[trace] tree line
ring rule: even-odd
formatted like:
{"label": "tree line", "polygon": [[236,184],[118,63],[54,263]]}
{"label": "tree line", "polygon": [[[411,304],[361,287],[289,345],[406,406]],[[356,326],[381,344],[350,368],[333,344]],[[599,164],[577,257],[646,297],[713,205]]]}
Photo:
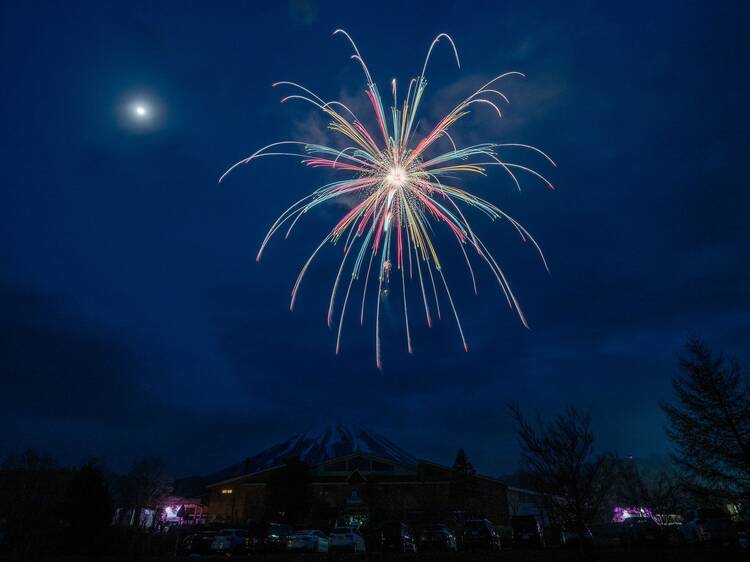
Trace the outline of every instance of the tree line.
{"label": "tree line", "polygon": [[[692,507],[731,504],[750,505],[750,384],[747,370],[735,359],[715,352],[698,339],[688,340],[673,378],[674,398],[661,404],[667,420],[666,431],[672,443],[671,464],[647,471],[638,463],[610,452],[596,452],[591,413],[572,407],[550,419],[524,413],[518,404],[507,405],[519,444],[522,466],[520,485],[540,493],[545,511],[555,523],[581,532],[588,524],[611,517],[611,505],[648,506],[656,515],[679,514]],[[144,542],[142,513],[171,492],[171,481],[163,461],[154,457],[139,459],[125,475],[112,474],[94,460],[75,468],[60,467],[52,458],[31,451],[6,457],[0,462],[0,550],[22,560],[41,553],[102,553],[117,547],[118,552],[138,554],[150,548]],[[293,523],[309,512],[319,521],[332,520],[336,515],[329,504],[312,498],[309,468],[298,459],[290,459],[285,468],[275,473],[269,485],[267,515]],[[476,472],[463,449],[459,451],[452,469],[451,502],[470,514],[477,504]]]}
{"label": "tree line", "polygon": [[750,382],[747,371],[737,359],[715,352],[699,339],[692,338],[687,341],[672,380],[674,399],[660,404],[667,421],[665,429],[672,444],[669,464],[647,474],[632,459],[619,457],[611,452],[595,452],[591,413],[572,407],[550,420],[537,415],[531,418],[524,414],[518,404],[509,404],[509,411],[520,446],[524,482],[529,488],[542,493],[544,508],[556,522],[581,532],[587,524],[610,517],[612,505],[648,506],[657,517],[668,514],[681,515],[691,507],[735,505],[739,507],[750,505]]}
{"label": "tree line", "polygon": [[[0,551],[13,559],[26,560],[45,554],[97,554],[112,552],[137,554],[146,547],[138,530],[143,519],[141,515],[146,508],[152,507],[171,491],[171,481],[163,461],[155,457],[146,457],[135,462],[126,474],[115,474],[108,471],[96,460],[90,460],[75,468],[61,466],[51,457],[30,450],[22,453],[6,455],[0,463]],[[113,523],[132,525],[130,529],[113,525]],[[127,520],[115,521],[116,513]]]}

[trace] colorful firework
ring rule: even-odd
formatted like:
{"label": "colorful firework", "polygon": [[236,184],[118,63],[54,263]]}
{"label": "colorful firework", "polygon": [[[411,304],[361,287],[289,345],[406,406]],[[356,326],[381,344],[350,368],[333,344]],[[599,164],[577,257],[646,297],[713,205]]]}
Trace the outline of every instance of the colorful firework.
{"label": "colorful firework", "polygon": [[[301,158],[301,163],[312,168],[327,168],[346,174],[346,178],[326,184],[294,203],[271,226],[257,254],[258,261],[274,233],[285,227],[287,238],[301,217],[319,205],[343,197],[357,197],[357,202],[323,239],[301,269],[292,291],[290,309],[294,308],[299,289],[306,272],[321,249],[328,243],[336,244],[343,239],[343,257],[334,282],[328,308],[327,321],[330,328],[336,319],[337,299],[348,264],[351,271],[338,313],[336,350],[339,354],[345,315],[355,281],[361,280],[363,285],[359,310],[360,324],[364,323],[368,283],[374,268],[378,287],[375,310],[376,366],[381,369],[380,305],[395,269],[401,281],[407,350],[413,352],[407,301],[406,278],[418,280],[426,322],[431,327],[434,313],[440,320],[441,314],[439,294],[444,290],[465,351],[468,346],[433,238],[433,223],[445,223],[457,241],[477,293],[476,279],[467,246],[490,268],[511,310],[515,310],[524,326],[528,327],[525,317],[502,269],[472,228],[461,207],[474,208],[494,220],[505,219],[514,227],[523,241],[532,241],[546,269],[547,264],[538,244],[523,226],[492,203],[449,183],[460,173],[486,174],[487,166],[500,166],[520,191],[519,173],[530,174],[554,190],[553,184],[535,170],[502,157],[502,149],[517,148],[533,151],[554,166],[554,161],[538,148],[520,143],[485,143],[459,148],[447,130],[477,106],[484,105],[501,118],[500,103],[509,103],[507,97],[493,85],[504,78],[524,75],[519,72],[507,72],[494,77],[443,117],[426,135],[416,139],[417,113],[426,86],[425,73],[434,47],[443,39],[450,43],[458,68],[461,64],[455,44],[449,35],[442,33],[431,42],[420,75],[409,82],[406,94],[399,107],[396,79],[391,82],[393,105],[386,113],[380,93],[358,48],[348,33],[340,29],[332,35],[342,34],[350,43],[355,53],[350,57],[361,65],[367,82],[366,93],[375,115],[377,130],[373,135],[350,108],[340,101],[326,101],[309,89],[293,82],[280,82],[272,84],[297,90],[280,101],[300,100],[313,105],[330,118],[329,129],[346,137],[347,148],[338,149],[323,145],[290,140],[270,144],[230,167],[219,181],[238,166],[264,156],[289,156]],[[444,136],[452,147],[448,152],[434,155],[436,143]]]}

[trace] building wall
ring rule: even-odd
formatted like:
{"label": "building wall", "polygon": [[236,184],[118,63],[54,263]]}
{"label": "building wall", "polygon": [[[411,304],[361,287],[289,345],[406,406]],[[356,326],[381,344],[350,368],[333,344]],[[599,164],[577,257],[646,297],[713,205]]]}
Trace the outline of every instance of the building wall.
{"label": "building wall", "polygon": [[[266,499],[266,488],[264,483],[244,483],[240,482],[209,488],[209,521],[243,524],[251,520],[259,521],[263,519]],[[224,492],[232,489],[231,493]]]}
{"label": "building wall", "polygon": [[[452,470],[428,463],[420,463],[415,470],[405,471],[385,477],[372,476],[346,480],[344,474],[338,480],[330,480],[314,472],[312,486],[313,502],[324,502],[337,511],[339,515],[365,513],[373,521],[396,519],[414,522],[438,522],[451,523],[465,518],[486,517],[497,525],[507,525],[509,520],[507,486],[496,480],[479,477],[472,480],[470,495],[457,495]],[[209,502],[209,520],[218,522],[244,524],[250,520],[259,521],[264,518],[266,497],[267,474],[250,476],[210,487]]]}

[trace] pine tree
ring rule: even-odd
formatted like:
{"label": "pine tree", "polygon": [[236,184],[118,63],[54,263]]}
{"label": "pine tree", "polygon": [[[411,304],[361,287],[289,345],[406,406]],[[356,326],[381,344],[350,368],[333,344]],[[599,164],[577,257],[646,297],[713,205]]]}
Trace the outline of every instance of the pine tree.
{"label": "pine tree", "polygon": [[285,465],[272,472],[268,484],[268,497],[266,505],[266,517],[271,520],[275,520],[293,525],[300,524],[306,517],[310,510],[312,503],[312,487],[310,469],[308,465],[297,457],[291,457],[285,461]]}
{"label": "pine tree", "polygon": [[736,360],[727,358],[722,354],[715,354],[699,339],[690,339],[686,346],[686,352],[680,359],[678,372],[672,380],[677,401],[673,403],[663,403],[662,407],[668,418],[667,432],[675,447],[674,460],[683,473],[689,489],[695,493],[717,499],[741,500],[750,498],[750,388],[747,375]]}
{"label": "pine tree", "polygon": [[452,469],[457,473],[461,475],[466,477],[475,475],[476,472],[471,462],[469,461],[464,449],[460,448],[457,454]]}
{"label": "pine tree", "polygon": [[67,486],[65,503],[64,516],[67,526],[68,548],[77,553],[84,552],[94,552],[105,545],[107,540],[107,532],[112,521],[113,509],[112,500],[106,480],[102,471],[93,461],[89,461],[74,473]]}
{"label": "pine tree", "polygon": [[460,448],[457,454],[453,466],[453,480],[451,484],[452,498],[453,503],[456,510],[463,512],[465,516],[473,517],[481,514],[475,513],[478,508],[475,500],[478,494],[476,478],[475,479],[476,472],[472,464],[469,460],[463,448]]}

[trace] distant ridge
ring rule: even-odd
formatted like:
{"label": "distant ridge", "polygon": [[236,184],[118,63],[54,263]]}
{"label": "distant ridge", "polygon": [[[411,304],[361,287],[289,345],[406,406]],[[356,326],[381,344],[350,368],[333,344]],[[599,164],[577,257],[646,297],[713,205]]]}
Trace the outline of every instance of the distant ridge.
{"label": "distant ridge", "polygon": [[175,494],[187,496],[198,496],[203,494],[206,485],[245,474],[257,472],[283,464],[285,460],[291,457],[298,457],[303,461],[312,466],[330,459],[359,452],[391,460],[402,464],[413,465],[417,463],[417,459],[385,437],[360,425],[350,425],[334,423],[315,428],[304,433],[294,435],[282,442],[265,449],[255,455],[221,470],[204,476],[194,476],[175,481]]}

